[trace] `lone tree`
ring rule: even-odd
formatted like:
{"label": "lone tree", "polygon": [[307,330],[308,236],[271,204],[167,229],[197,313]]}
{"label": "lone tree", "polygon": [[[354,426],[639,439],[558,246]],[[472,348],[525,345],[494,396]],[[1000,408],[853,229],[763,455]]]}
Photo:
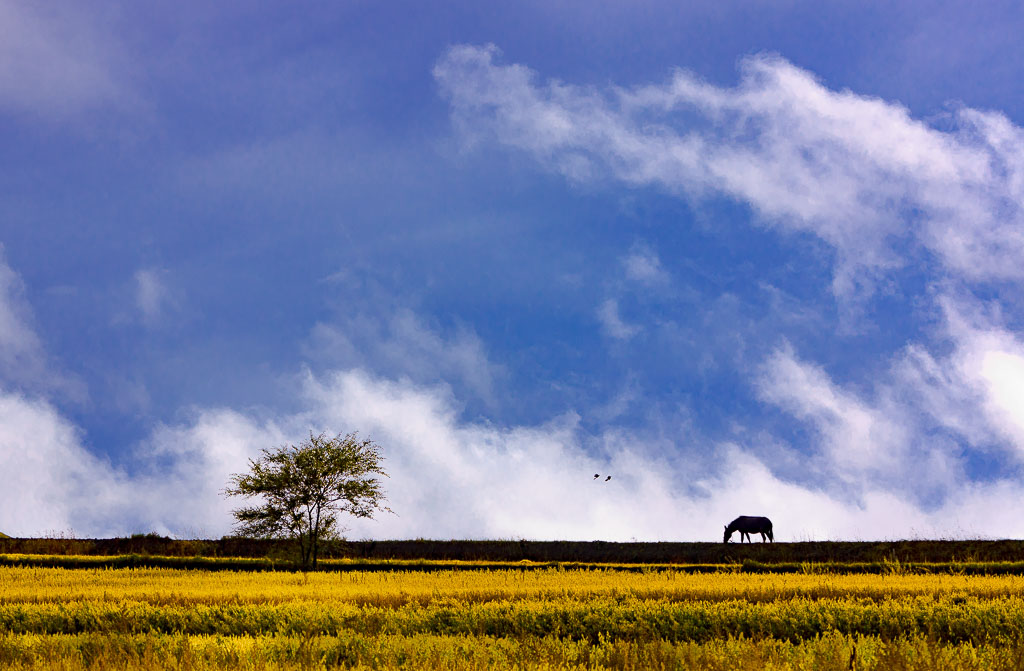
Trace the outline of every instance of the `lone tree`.
{"label": "lone tree", "polygon": [[264,449],[260,458],[250,461],[249,473],[233,474],[224,493],[228,496],[258,497],[263,499],[262,505],[240,508],[232,511],[237,521],[235,529],[239,535],[258,538],[290,538],[297,541],[303,569],[316,568],[320,543],[339,536],[338,517],[341,513],[370,519],[377,510],[391,511],[383,503],[386,498],[378,476],[388,477],[381,466],[381,448],[371,440],[358,439],[356,432],[331,438],[327,434],[313,435],[311,431],[309,439],[297,445],[287,445],[271,450]]}

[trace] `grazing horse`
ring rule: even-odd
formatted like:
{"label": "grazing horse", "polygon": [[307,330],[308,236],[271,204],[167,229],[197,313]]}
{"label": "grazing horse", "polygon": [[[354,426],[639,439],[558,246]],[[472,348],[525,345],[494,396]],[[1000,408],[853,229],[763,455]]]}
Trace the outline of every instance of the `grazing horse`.
{"label": "grazing horse", "polygon": [[772,523],[768,518],[755,516],[741,516],[733,520],[729,525],[725,527],[723,542],[728,543],[732,534],[736,531],[740,532],[741,544],[745,538],[750,543],[750,533],[760,533],[762,537],[762,541],[774,541]]}

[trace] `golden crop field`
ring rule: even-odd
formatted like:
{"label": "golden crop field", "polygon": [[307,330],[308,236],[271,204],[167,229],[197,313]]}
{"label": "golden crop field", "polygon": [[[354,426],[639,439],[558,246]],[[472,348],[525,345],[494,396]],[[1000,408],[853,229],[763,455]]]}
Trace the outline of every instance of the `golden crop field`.
{"label": "golden crop field", "polygon": [[534,668],[867,669],[1024,669],[1024,576],[791,574],[717,572],[533,569],[472,570],[413,570],[300,573],[155,569],[80,569],[0,567],[0,669],[297,669],[334,667],[436,669]]}

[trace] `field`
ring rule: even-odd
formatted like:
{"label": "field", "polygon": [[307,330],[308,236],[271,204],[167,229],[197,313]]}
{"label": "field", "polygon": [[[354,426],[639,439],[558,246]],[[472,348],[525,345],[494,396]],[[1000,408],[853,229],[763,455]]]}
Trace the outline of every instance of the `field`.
{"label": "field", "polygon": [[[321,572],[303,573],[275,570],[239,570],[234,560],[221,560],[220,570],[168,568],[64,568],[24,564],[42,557],[6,556],[0,570],[0,669],[299,669],[336,667],[434,669],[538,668],[863,669],[1024,669],[1024,577],[1006,569],[988,575],[971,562],[916,564],[892,560],[870,574],[841,569],[843,565],[803,562],[796,571],[780,573],[763,564],[737,563],[704,566],[697,572],[684,565],[575,565],[519,563],[336,560]],[[65,556],[65,562],[105,558]],[[980,564],[994,570],[1003,564]]]}

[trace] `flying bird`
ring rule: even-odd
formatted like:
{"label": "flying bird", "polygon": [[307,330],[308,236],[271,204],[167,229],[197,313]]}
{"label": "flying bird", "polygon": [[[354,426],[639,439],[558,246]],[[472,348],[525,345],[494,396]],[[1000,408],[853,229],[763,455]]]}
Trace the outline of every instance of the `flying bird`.
{"label": "flying bird", "polygon": [[610,481],[612,478],[613,477],[609,475],[606,479],[605,482]]}
{"label": "flying bird", "polygon": [[596,480],[597,479],[600,477],[599,474],[594,474],[593,478]]}

